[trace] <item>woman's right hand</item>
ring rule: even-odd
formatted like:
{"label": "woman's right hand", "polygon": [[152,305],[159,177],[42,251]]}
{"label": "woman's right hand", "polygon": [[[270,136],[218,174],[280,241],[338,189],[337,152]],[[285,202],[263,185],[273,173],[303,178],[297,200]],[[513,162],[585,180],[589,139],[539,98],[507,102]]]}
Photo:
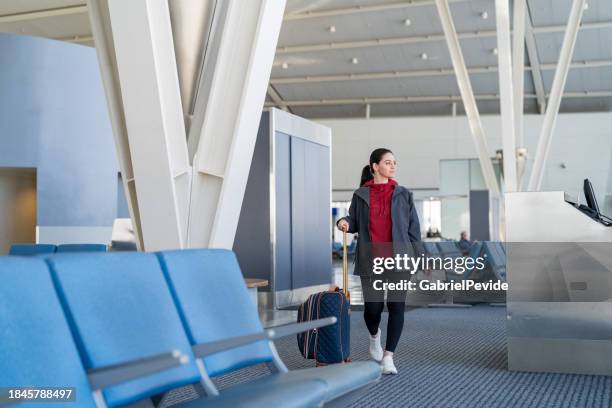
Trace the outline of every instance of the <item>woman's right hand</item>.
{"label": "woman's right hand", "polygon": [[348,232],[349,227],[349,223],[344,219],[341,219],[337,224],[338,229],[344,232]]}

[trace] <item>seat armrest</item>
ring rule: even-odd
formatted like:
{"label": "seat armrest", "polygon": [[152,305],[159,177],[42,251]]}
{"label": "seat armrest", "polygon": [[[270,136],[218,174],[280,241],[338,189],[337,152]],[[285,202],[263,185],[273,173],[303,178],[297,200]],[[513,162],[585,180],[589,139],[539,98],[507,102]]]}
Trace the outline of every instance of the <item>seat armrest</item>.
{"label": "seat armrest", "polygon": [[330,317],[326,318],[300,323],[286,325],[273,328],[257,333],[246,335],[205,343],[198,344],[192,347],[193,352],[196,358],[201,358],[224,351],[229,350],[263,340],[273,340],[290,335],[325,326],[333,324],[337,322],[336,317]]}
{"label": "seat armrest", "polygon": [[136,360],[93,369],[87,370],[87,375],[91,386],[93,390],[100,390],[121,383],[150,375],[188,363],[189,357],[183,354],[178,350],[172,351]]}
{"label": "seat armrest", "polygon": [[336,317],[328,317],[321,319],[315,320],[275,327],[267,330],[268,336],[271,340],[273,340],[302,332],[334,324],[338,321]]}

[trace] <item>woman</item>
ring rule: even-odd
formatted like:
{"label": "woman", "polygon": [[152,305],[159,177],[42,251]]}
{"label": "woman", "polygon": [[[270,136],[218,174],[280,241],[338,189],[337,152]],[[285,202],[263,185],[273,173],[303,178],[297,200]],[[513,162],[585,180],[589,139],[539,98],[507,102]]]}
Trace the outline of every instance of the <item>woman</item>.
{"label": "woman", "polygon": [[403,329],[406,291],[393,291],[387,294],[388,323],[385,351],[381,345],[381,331],[379,327],[384,306],[384,291],[376,289],[374,282],[378,280],[391,281],[408,278],[395,271],[386,271],[381,275],[373,273],[373,257],[392,257],[398,254],[414,254],[412,243],[420,241],[420,226],[411,191],[397,184],[394,179],[396,168],[396,161],[390,149],[378,148],[371,153],[369,163],[362,171],[361,187],[354,192],[348,216],[338,220],[337,227],[343,231],[358,234],[355,269],[355,273],[360,275],[365,304],[364,319],[370,335],[370,354],[373,359],[382,362],[383,374],[398,374],[393,361],[393,354],[398,343]]}

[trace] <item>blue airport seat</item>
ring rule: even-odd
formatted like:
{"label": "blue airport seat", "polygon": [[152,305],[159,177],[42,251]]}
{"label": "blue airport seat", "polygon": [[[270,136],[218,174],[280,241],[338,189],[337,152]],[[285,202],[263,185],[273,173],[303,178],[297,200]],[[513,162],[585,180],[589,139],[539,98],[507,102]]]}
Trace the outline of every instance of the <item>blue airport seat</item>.
{"label": "blue airport seat", "polygon": [[[207,397],[184,405],[189,407],[246,406],[261,407],[274,406],[274,402],[283,401],[283,405],[298,407],[317,406],[322,402],[327,385],[322,381],[295,381],[284,384],[268,384],[255,387],[238,385],[226,390],[218,397],[213,394],[218,391],[208,381],[207,376],[202,377],[194,361],[192,350],[158,260],[154,254],[127,252],[113,253],[91,253],[59,254],[47,259],[61,300],[64,306],[82,358],[87,369],[139,359],[158,354],[166,350],[178,350],[190,359],[187,364],[109,388],[103,392],[109,407],[119,406],[136,402],[184,385],[200,383],[212,393]],[[210,314],[217,314],[217,310],[209,310]]]}
{"label": "blue airport seat", "polygon": [[[482,242],[473,242],[471,246],[470,247],[467,257],[474,259],[474,260],[480,256],[482,252],[483,246]],[[462,275],[463,279],[468,279],[471,274],[476,270],[476,264],[474,264],[471,268],[467,268],[465,272]]]}
{"label": "blue airport seat", "polygon": [[25,256],[30,256],[52,254],[57,251],[57,246],[52,244],[13,244],[10,249],[8,255]]}
{"label": "blue airport seat", "polygon": [[506,281],[506,255],[502,248],[501,242],[487,241],[483,243],[484,252],[487,257],[487,262],[497,279],[504,281]]}
{"label": "blue airport seat", "polygon": [[57,247],[57,253],[76,252],[107,252],[107,246],[103,244],[62,244]]}
{"label": "blue airport seat", "polygon": [[[0,361],[0,387],[23,387],[27,386],[64,387],[69,386],[76,387],[77,407],[95,407],[87,377],[59,302],[45,262],[41,259],[10,257],[0,257],[0,274],[2,281],[0,288],[0,347],[2,354]],[[19,406],[42,407],[42,403],[32,403]]]}
{"label": "blue airport seat", "polygon": [[435,242],[429,241],[424,241],[423,244],[424,249],[427,255],[432,257],[441,255],[438,247]]}
{"label": "blue airport seat", "polygon": [[455,241],[441,241],[436,243],[438,247],[442,256],[447,257],[461,257],[462,253],[460,249]]}
{"label": "blue airport seat", "polygon": [[[218,249],[189,250],[159,252],[158,256],[192,344],[216,342],[235,338],[251,336],[255,338],[264,333],[255,305],[250,301],[241,271],[233,251]],[[211,356],[204,357],[204,362],[211,376],[225,374],[244,367],[261,362],[269,362],[276,372],[257,380],[251,384],[275,384],[287,381],[321,379],[327,383],[328,391],[324,401],[328,402],[358,390],[380,378],[381,367],[373,361],[333,365],[316,368],[288,371],[269,342],[255,342]],[[272,331],[283,329],[275,327]]]}

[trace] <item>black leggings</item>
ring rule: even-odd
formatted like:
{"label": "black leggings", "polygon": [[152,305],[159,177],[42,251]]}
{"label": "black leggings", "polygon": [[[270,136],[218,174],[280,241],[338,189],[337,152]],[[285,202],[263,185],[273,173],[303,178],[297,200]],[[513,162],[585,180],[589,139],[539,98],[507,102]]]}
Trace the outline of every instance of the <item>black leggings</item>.
{"label": "black leggings", "polygon": [[[404,322],[405,302],[406,292],[387,294],[387,309],[389,313],[388,319],[385,351],[394,352],[401,336],[403,328]],[[372,285],[373,278],[368,277],[361,277],[362,289],[364,297],[364,319],[370,335],[376,335],[378,331],[384,306],[384,291],[379,291],[373,290]]]}

